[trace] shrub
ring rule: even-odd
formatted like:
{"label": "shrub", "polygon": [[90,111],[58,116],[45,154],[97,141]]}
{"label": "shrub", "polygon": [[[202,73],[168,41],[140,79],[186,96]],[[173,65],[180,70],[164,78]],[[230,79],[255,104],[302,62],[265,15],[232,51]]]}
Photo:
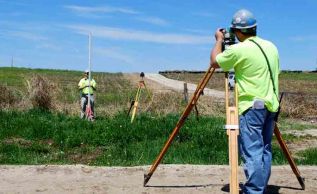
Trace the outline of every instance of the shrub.
{"label": "shrub", "polygon": [[27,81],[29,98],[34,108],[40,108],[48,110],[54,107],[52,101],[53,103],[52,91],[55,89],[53,85],[50,85],[49,80],[41,76],[37,75],[34,75],[30,81]]}

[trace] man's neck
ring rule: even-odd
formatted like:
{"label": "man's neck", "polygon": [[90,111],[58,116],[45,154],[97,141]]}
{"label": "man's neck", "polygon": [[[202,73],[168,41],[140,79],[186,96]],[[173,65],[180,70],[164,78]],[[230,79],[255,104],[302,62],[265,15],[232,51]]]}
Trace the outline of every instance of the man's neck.
{"label": "man's neck", "polygon": [[244,36],[241,38],[241,42],[243,42],[247,39],[251,38],[252,37],[256,37],[252,35],[253,36],[249,35],[248,36]]}

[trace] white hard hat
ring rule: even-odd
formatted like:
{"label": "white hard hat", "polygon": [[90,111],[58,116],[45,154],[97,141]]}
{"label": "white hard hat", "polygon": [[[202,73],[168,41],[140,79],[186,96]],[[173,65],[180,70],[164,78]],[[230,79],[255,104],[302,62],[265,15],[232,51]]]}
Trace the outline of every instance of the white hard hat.
{"label": "white hard hat", "polygon": [[232,19],[231,26],[231,28],[238,29],[247,29],[252,28],[257,26],[257,23],[255,18],[251,12],[245,9],[240,9],[242,10],[237,11],[234,15]]}

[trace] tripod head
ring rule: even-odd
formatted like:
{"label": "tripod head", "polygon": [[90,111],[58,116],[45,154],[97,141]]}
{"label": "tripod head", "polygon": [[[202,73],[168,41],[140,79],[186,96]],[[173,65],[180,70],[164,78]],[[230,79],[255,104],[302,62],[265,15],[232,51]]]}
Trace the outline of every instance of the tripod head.
{"label": "tripod head", "polygon": [[[220,31],[223,33],[224,39],[222,43],[222,51],[226,50],[230,45],[236,44],[235,34],[233,32],[232,28],[222,28]],[[234,86],[235,88],[235,83],[234,76],[235,78],[234,72],[227,72],[226,78],[227,76],[229,90],[233,90]]]}
{"label": "tripod head", "polygon": [[235,35],[232,30],[231,28],[225,28],[221,29],[221,30],[224,36],[224,39],[222,45],[222,51],[224,51],[227,47],[236,43],[235,36]]}
{"label": "tripod head", "polygon": [[141,72],[140,74],[141,80],[143,80],[145,75],[144,72]]}

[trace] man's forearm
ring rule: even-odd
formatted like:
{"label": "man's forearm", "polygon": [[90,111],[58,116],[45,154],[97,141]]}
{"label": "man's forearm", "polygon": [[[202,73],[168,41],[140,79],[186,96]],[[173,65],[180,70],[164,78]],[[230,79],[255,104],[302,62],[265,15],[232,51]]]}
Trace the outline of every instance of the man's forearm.
{"label": "man's forearm", "polygon": [[220,67],[217,62],[216,60],[216,56],[222,52],[222,41],[223,40],[219,41],[220,40],[216,41],[214,46],[211,52],[210,57],[211,65],[215,68],[220,68]]}

